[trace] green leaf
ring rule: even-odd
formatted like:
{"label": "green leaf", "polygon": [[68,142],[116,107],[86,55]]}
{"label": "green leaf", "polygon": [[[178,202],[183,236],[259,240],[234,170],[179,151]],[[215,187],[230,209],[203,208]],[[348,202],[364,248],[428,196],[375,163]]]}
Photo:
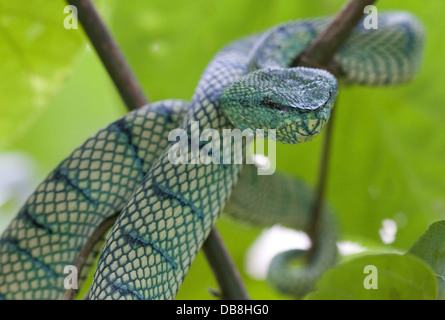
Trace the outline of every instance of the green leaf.
{"label": "green leaf", "polygon": [[440,221],[431,225],[424,235],[422,235],[409,251],[409,253],[421,258],[429,264],[433,269],[435,271],[438,278],[439,286],[439,299],[445,299],[445,234],[445,221]]}
{"label": "green leaf", "polygon": [[59,88],[69,73],[70,67],[75,57],[84,48],[80,29],[64,29],[64,21],[68,14],[64,13],[65,2],[61,0],[53,1],[40,0],[26,1],[21,0],[17,1],[0,1],[0,72],[1,76],[0,81],[0,148],[5,146],[21,133],[27,129],[32,121],[46,104],[48,100]]}
{"label": "green leaf", "polygon": [[[323,275],[317,284],[317,290],[307,296],[307,299],[314,300],[323,300],[327,299],[338,300],[427,300],[436,299],[437,295],[437,282],[434,273],[428,265],[418,258],[410,255],[388,254],[379,254],[375,255],[366,255],[348,261],[330,270]],[[373,270],[365,270],[368,265],[376,268]],[[376,285],[376,288],[368,288],[364,288],[369,285]]]}

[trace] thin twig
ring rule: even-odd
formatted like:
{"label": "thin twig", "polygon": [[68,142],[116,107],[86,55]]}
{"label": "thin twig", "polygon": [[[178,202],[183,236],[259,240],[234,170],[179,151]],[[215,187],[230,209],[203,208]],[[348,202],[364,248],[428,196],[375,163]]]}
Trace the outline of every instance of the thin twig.
{"label": "thin twig", "polygon": [[318,241],[319,237],[318,233],[320,229],[320,224],[324,198],[327,183],[328,171],[329,158],[332,138],[332,132],[334,124],[334,118],[337,102],[335,102],[334,107],[331,112],[331,115],[328,123],[326,126],[326,130],[322,147],[321,158],[319,170],[318,175],[318,180],[316,192],[312,209],[311,222],[308,234],[311,239],[312,243],[311,250],[309,250],[306,258],[309,260],[312,258],[313,254],[318,248]]}
{"label": "thin twig", "polygon": [[[129,110],[135,109],[148,103],[147,99],[118,46],[90,0],[65,0],[70,4],[77,7],[79,20],[82,25],[84,30],[106,68],[116,87]],[[235,265],[219,235],[214,227],[203,245],[204,252],[208,261],[214,271],[222,292],[222,296],[226,299],[248,299],[246,291]],[[78,258],[78,261],[84,261],[87,257],[92,248],[90,245],[96,243],[99,238],[113,225],[118,215],[115,215],[106,220],[105,226],[98,229],[94,234],[95,239],[91,239],[84,245]],[[74,297],[73,292],[67,292],[65,297],[71,299]],[[226,266],[226,268],[214,267],[218,264]]]}
{"label": "thin twig", "polygon": [[145,95],[141,87],[128,64],[123,54],[107,28],[100,17],[93,3],[89,0],[67,0],[68,3],[76,7],[78,11],[78,18],[84,30],[99,56],[107,71],[114,83],[122,99],[129,110],[133,110],[147,104],[148,100]]}
{"label": "thin twig", "polygon": [[[328,26],[294,62],[295,65],[321,68],[330,71],[335,75],[339,76],[343,73],[337,64],[332,60],[334,55],[348,37],[353,29],[361,19],[366,6],[374,4],[377,0],[349,0],[342,8]],[[323,206],[323,202],[327,181],[330,148],[332,137],[332,130],[334,123],[334,115],[336,107],[334,106],[330,119],[327,125],[325,138],[323,143],[317,188],[311,215],[312,219],[311,226],[308,233],[312,241],[312,247],[308,252],[307,259],[310,260],[317,249],[318,241],[317,243],[321,215]]]}
{"label": "thin twig", "polygon": [[304,66],[325,69],[337,76],[341,76],[341,69],[332,59],[334,55],[348,37],[353,28],[355,27],[362,17],[366,6],[374,4],[377,0],[349,0],[342,8],[323,32],[319,34],[315,40],[307,48],[302,54],[293,61],[292,66]]}
{"label": "thin twig", "polygon": [[215,228],[213,228],[209,236],[203,245],[203,250],[212,269],[221,290],[221,299],[228,300],[249,300],[250,298],[238,272],[219,234]]}

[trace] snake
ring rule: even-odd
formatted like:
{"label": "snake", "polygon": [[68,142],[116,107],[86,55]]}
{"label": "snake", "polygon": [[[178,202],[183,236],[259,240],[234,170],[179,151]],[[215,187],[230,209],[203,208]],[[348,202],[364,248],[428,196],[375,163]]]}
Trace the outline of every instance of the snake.
{"label": "snake", "polygon": [[[219,153],[206,149],[206,144],[193,139],[197,133],[193,123],[198,123],[200,130],[212,129],[222,136],[225,130],[263,129],[263,137],[294,145],[315,139],[328,122],[340,85],[347,84],[383,86],[405,83],[413,78],[420,67],[424,37],[423,25],[413,14],[402,11],[378,12],[378,29],[365,29],[362,19],[334,56],[334,60],[341,68],[342,74],[338,79],[325,70],[305,67],[291,67],[292,63],[331,22],[332,17],[301,19],[287,22],[232,42],[222,48],[204,70],[190,102],[172,99],[155,102],[127,114],[90,137],[59,164],[35,190],[0,237],[0,299],[62,299],[67,291],[64,286],[66,265],[82,266],[78,276],[80,287],[98,257],[89,296],[91,300],[114,299],[174,299],[204,241],[222,213],[253,224],[267,226],[278,224],[305,231],[310,229],[314,192],[308,184],[284,173],[278,172],[271,175],[259,175],[255,164],[212,161],[208,163],[172,162],[169,153],[181,138],[170,139],[170,134],[179,129],[186,133],[187,142],[214,158]],[[323,208],[317,235],[317,250],[308,261],[303,250],[290,250],[279,254],[271,261],[267,279],[275,289],[299,299],[315,288],[316,280],[338,260],[337,246],[338,228],[333,210],[327,203]],[[91,239],[101,224],[118,215],[111,229],[91,246]],[[220,151],[233,159],[236,152],[246,152],[248,141],[239,145],[222,146]],[[78,261],[87,246],[90,252],[84,260]],[[305,166],[296,159],[295,166]]]}

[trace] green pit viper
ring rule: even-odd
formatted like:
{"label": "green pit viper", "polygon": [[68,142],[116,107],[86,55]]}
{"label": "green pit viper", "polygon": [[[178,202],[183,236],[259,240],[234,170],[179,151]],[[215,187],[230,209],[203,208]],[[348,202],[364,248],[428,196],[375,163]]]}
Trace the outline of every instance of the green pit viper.
{"label": "green pit viper", "polygon": [[[295,144],[313,139],[328,121],[337,93],[337,80],[327,71],[303,67],[289,68],[290,64],[329,23],[330,18],[292,21],[232,43],[224,47],[205,69],[190,103],[179,100],[160,101],[131,112],[89,138],[57,167],[37,188],[0,238],[0,299],[61,299],[64,295],[65,265],[79,265],[79,254],[99,225],[116,213],[120,213],[106,240],[98,241],[88,258],[81,263],[80,281],[84,280],[97,254],[101,251],[90,292],[90,299],[173,299],[199,250],[222,211],[244,220],[263,225],[281,224],[306,231],[309,224],[312,192],[304,183],[282,175],[258,176],[254,165],[230,164],[174,164],[169,161],[168,150],[177,142],[168,140],[168,133],[177,128],[185,129],[190,138],[192,121],[198,121],[201,131],[210,128],[222,133],[223,129],[276,129],[276,140],[284,143]],[[388,85],[406,82],[416,74],[420,64],[424,36],[421,24],[410,13],[398,12],[378,13],[378,30],[366,29],[361,21],[333,59],[341,66],[344,83],[367,85]],[[325,209],[321,220],[317,251],[307,265],[297,266],[293,262],[302,252],[295,249],[278,255],[271,264],[268,277],[273,286],[285,293],[299,298],[313,289],[316,279],[336,261],[336,228],[332,215]],[[296,159],[295,166],[305,166]]]}

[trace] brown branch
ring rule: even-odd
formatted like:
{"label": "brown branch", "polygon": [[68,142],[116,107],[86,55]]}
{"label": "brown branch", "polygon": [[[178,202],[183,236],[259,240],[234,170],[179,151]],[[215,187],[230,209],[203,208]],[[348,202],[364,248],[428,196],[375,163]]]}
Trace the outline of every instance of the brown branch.
{"label": "brown branch", "polygon": [[[147,99],[118,46],[90,0],[65,0],[70,4],[76,6],[79,20],[86,34],[93,45],[126,105],[129,110],[135,109],[148,103]],[[217,280],[221,287],[222,295],[225,299],[248,299],[246,291],[235,265],[217,232],[216,228],[213,228],[209,236],[206,240],[203,245],[204,252],[208,261],[215,273]],[[82,249],[78,257],[77,262],[83,265],[94,245],[100,238],[114,223],[118,216],[117,213],[103,222],[93,235],[93,238],[89,239]],[[74,293],[72,291],[65,294],[65,299],[74,299]],[[226,266],[222,269],[216,265]]]}
{"label": "brown branch", "polygon": [[93,3],[89,0],[67,0],[68,3],[76,7],[78,11],[78,18],[84,30],[95,49],[117,89],[126,106],[130,111],[147,104],[148,100],[143,91],[126,60],[123,54],[114,40],[111,34],[103,22],[95,8]]}
{"label": "brown branch", "polygon": [[349,0],[341,9],[326,29],[321,33],[319,35],[303,53],[293,61],[292,66],[302,66],[326,69],[336,76],[341,76],[341,69],[332,59],[334,55],[348,37],[353,28],[355,27],[362,17],[366,6],[374,4],[377,0]]}
{"label": "brown branch", "polygon": [[213,228],[207,239],[203,245],[203,250],[212,269],[221,291],[221,299],[228,300],[250,300],[248,294],[235,265],[230,256],[216,228]]}
{"label": "brown branch", "polygon": [[327,185],[328,169],[329,159],[332,137],[332,133],[334,122],[335,108],[338,102],[335,102],[334,107],[331,112],[331,116],[327,125],[324,139],[322,149],[320,166],[318,174],[318,180],[316,192],[312,209],[311,220],[310,229],[309,227],[308,234],[312,243],[311,249],[309,250],[306,258],[309,260],[312,258],[314,252],[316,252],[318,245],[319,234],[318,233],[320,229],[321,217],[326,186]]}
{"label": "brown branch", "polygon": [[[374,4],[377,0],[349,0],[342,8],[328,26],[294,62],[294,66],[303,66],[321,68],[329,71],[338,77],[342,73],[340,67],[332,60],[336,52],[341,46],[362,17],[366,6]],[[323,207],[323,202],[327,181],[329,158],[332,135],[332,130],[334,122],[335,105],[327,126],[325,136],[323,143],[319,173],[316,193],[312,210],[312,222],[308,233],[312,241],[312,248],[308,251],[307,260],[311,259],[318,246],[320,219]]]}

